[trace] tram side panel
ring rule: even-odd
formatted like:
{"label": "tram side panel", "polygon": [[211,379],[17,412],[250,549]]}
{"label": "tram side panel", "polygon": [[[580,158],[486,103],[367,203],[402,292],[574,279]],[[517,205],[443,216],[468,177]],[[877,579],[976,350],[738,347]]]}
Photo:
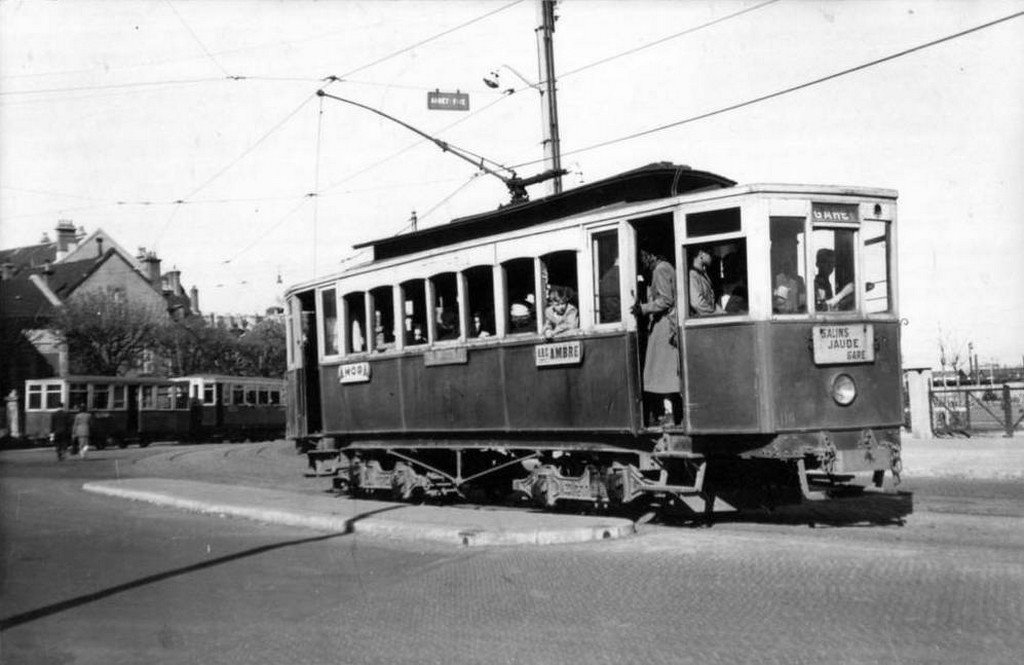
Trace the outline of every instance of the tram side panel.
{"label": "tram side panel", "polygon": [[471,431],[634,430],[638,424],[635,351],[625,334],[580,339],[582,358],[578,364],[537,366],[534,343],[468,348],[465,363],[428,365],[420,354],[372,360],[369,382],[341,384],[338,379],[338,366],[325,366],[320,380],[324,399],[325,431],[351,433],[431,431]]}
{"label": "tram side panel", "polygon": [[691,433],[699,434],[756,433],[766,431],[764,408],[766,402],[763,375],[763,357],[759,344],[757,324],[685,328],[683,352],[686,365],[685,401],[686,423]]}

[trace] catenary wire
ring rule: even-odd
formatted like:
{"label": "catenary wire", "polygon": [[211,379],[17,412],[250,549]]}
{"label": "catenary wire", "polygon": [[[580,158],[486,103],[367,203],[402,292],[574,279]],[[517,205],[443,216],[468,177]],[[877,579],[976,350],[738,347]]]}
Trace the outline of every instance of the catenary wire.
{"label": "catenary wire", "polygon": [[[582,153],[641,137],[749,106],[801,90],[905,56],[999,24],[1024,15],[1024,10],[959,32],[955,33],[879,58],[809,81],[727,106],[659,126],[561,153],[563,157]],[[515,164],[510,168],[518,168],[543,163],[544,158]]]}
{"label": "catenary wire", "polygon": [[225,77],[230,77],[230,74],[213,55],[187,22],[184,19],[174,6],[171,0],[165,0],[165,3],[192,38],[198,45],[208,59],[223,73]]}

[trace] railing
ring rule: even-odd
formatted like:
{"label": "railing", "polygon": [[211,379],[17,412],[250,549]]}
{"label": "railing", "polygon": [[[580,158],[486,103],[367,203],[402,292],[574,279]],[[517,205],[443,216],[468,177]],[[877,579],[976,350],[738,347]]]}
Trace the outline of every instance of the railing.
{"label": "railing", "polygon": [[933,388],[930,393],[932,430],[936,436],[966,436],[990,434],[1001,431],[1005,437],[1012,437],[1024,419],[1024,387],[1015,387],[1005,384],[1001,385]]}

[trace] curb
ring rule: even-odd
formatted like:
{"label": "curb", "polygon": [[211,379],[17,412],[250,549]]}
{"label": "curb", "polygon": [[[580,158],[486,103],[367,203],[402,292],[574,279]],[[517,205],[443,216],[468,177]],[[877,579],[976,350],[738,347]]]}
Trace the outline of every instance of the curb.
{"label": "curb", "polygon": [[[383,502],[362,502],[376,507],[359,514],[347,515],[327,510],[312,510],[294,507],[271,507],[252,504],[252,500],[279,503],[299,499],[309,502],[319,499],[286,492],[245,487],[241,488],[190,481],[151,481],[176,486],[172,491],[141,487],[142,478],[116,481],[92,482],[83,485],[84,491],[116,498],[138,501],[204,514],[224,515],[273,524],[404,541],[427,541],[459,546],[552,545],[624,538],[636,534],[635,523],[619,518],[604,519],[574,516],[558,516],[507,511],[465,511],[453,508],[423,507],[406,504],[391,504]],[[188,495],[190,490],[199,493],[211,491],[237,492],[236,499],[198,499]],[[510,528],[502,526],[503,522],[521,524]],[[392,511],[399,512],[401,516],[383,516]]]}

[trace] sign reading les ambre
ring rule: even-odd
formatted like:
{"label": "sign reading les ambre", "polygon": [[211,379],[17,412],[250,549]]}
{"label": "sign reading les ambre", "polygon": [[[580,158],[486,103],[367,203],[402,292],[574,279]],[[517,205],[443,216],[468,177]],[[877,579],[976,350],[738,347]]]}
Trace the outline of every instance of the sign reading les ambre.
{"label": "sign reading les ambre", "polygon": [[441,92],[437,90],[427,93],[427,105],[429,110],[447,110],[468,111],[470,107],[469,97],[468,93],[454,92]]}

